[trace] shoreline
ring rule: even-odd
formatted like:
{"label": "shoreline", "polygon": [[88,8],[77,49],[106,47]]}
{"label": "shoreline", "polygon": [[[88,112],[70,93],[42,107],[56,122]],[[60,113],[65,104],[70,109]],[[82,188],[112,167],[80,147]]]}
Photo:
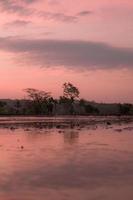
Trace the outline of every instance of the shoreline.
{"label": "shoreline", "polygon": [[109,127],[114,124],[126,124],[133,123],[133,116],[90,116],[60,116],[48,117],[30,116],[11,116],[9,117],[0,117],[0,128],[7,128],[14,129],[20,127],[36,127],[41,129],[46,128],[55,128],[59,129],[70,128],[72,129],[76,127],[83,128],[88,126],[104,125],[108,127]]}

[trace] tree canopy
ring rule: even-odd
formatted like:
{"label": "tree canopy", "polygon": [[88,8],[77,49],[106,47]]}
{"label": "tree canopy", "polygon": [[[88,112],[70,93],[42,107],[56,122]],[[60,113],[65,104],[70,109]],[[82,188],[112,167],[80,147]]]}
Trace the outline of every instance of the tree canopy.
{"label": "tree canopy", "polygon": [[79,95],[80,93],[77,87],[75,87],[72,83],[68,82],[69,83],[64,83],[63,86],[63,96],[66,98],[70,98],[68,99],[74,100],[75,98],[79,98]]}
{"label": "tree canopy", "polygon": [[51,96],[51,93],[50,92],[46,92],[42,90],[39,90],[31,88],[28,88],[24,90],[27,94],[30,99],[34,101],[41,102],[48,100]]}

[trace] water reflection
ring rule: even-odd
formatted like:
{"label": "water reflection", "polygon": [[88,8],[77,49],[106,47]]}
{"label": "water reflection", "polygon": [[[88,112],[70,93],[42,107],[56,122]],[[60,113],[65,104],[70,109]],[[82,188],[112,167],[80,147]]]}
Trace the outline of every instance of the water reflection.
{"label": "water reflection", "polygon": [[[130,127],[116,125],[109,129],[102,126],[79,129],[75,128],[71,129],[57,128],[48,129],[31,127],[27,128],[19,128],[14,130],[1,128],[0,131],[0,200],[45,200],[55,200],[56,198],[60,200],[74,200],[72,199],[81,200],[81,199],[88,200],[108,200],[117,199],[126,200],[124,199],[133,200],[133,194],[132,188],[133,182],[133,135],[132,129],[133,125],[131,123]],[[122,132],[113,131],[122,128]],[[22,150],[21,146],[25,147]]]}
{"label": "water reflection", "polygon": [[69,144],[72,145],[78,142],[79,138],[79,132],[75,130],[76,131],[70,131],[72,130],[64,132],[63,136],[64,134],[64,142]]}

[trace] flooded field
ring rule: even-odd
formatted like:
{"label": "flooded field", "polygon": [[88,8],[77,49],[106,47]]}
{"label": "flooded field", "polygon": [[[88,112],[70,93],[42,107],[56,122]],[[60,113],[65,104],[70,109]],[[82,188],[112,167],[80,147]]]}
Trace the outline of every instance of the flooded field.
{"label": "flooded field", "polygon": [[0,200],[85,200],[133,200],[133,121],[130,117],[122,118],[110,117],[106,118],[102,117],[83,117],[79,118],[75,117],[57,118],[37,118],[33,117],[29,118],[0,118]]}

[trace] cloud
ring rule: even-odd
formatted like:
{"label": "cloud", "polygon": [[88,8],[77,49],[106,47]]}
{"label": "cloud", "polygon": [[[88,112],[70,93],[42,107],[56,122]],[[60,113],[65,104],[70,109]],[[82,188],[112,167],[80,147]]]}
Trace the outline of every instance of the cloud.
{"label": "cloud", "polygon": [[[78,13],[74,15],[66,14],[62,12],[54,12],[41,10],[31,9],[33,8],[28,6],[34,3],[39,1],[35,0],[19,0],[21,1],[15,0],[0,0],[0,11],[5,12],[9,14],[9,13],[21,15],[26,16],[35,14],[38,17],[40,17],[46,20],[52,20],[64,22],[69,23],[73,22],[77,22],[78,18],[81,17],[86,16],[91,14],[93,12],[85,10]],[[53,3],[50,1],[48,1],[49,4]],[[56,4],[59,2],[55,1],[54,2]]]}
{"label": "cloud", "polygon": [[79,17],[87,16],[93,13],[91,12],[93,11],[85,10],[83,11],[82,11],[74,15],[68,15],[64,13],[56,12],[54,13],[50,12],[40,11],[38,15],[40,16],[38,17],[42,17],[47,20],[55,20],[57,21],[68,22],[66,23],[71,22],[77,22]]}
{"label": "cloud", "polygon": [[[13,0],[0,0],[0,10],[4,12],[11,13],[16,13],[22,15],[29,15],[33,13],[33,10],[30,9],[26,6],[28,4],[32,3],[36,0],[26,0],[22,1],[22,0],[21,1]],[[23,4],[27,4],[25,5]]]}
{"label": "cloud", "polygon": [[74,15],[69,15],[64,13],[58,12],[49,12],[41,11],[38,13],[39,17],[43,17],[43,19],[48,20],[54,20],[68,23],[77,22],[80,16],[81,17],[87,16],[93,13],[91,12],[93,11],[85,10],[83,11],[82,11]]}
{"label": "cloud", "polygon": [[133,69],[133,49],[123,48],[114,47],[104,43],[94,42],[83,41],[79,41],[51,40],[30,40],[26,39],[8,38],[0,38],[0,49],[6,51],[14,53],[19,58],[19,62],[25,64],[25,65],[29,63],[32,65],[39,66],[48,67],[46,66],[52,67],[63,66],[69,69],[80,70],[84,69],[88,70],[99,69],[125,68]]}
{"label": "cloud", "polygon": [[11,27],[23,27],[31,23],[31,21],[21,20],[15,20],[13,21],[5,24],[5,26],[6,28]]}
{"label": "cloud", "polygon": [[87,10],[83,10],[85,11],[79,11],[81,12],[77,13],[77,16],[87,16],[93,13],[94,12]]}
{"label": "cloud", "polygon": [[[25,2],[27,4],[29,4],[39,1],[37,0],[23,0],[24,3]],[[22,1],[22,0],[21,0],[21,1]]]}
{"label": "cloud", "polygon": [[64,22],[68,22],[66,23],[71,22],[76,22],[77,20],[77,16],[69,15],[62,13],[57,12],[56,14],[56,12],[54,13],[50,12],[40,11],[39,14],[40,17],[43,17],[43,19],[48,20],[54,20]]}
{"label": "cloud", "polygon": [[44,36],[52,35],[54,33],[49,31],[45,31],[40,34],[42,35],[46,35]]}
{"label": "cloud", "polygon": [[47,0],[48,4],[52,5],[56,6],[54,5],[59,5],[61,2],[58,0]]}

